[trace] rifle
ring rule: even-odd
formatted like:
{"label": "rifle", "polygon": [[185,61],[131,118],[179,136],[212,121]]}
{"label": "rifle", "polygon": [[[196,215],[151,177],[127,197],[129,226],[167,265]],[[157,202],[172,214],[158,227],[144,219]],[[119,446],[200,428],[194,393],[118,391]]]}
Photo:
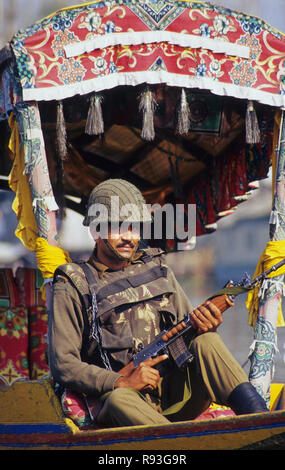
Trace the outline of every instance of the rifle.
{"label": "rifle", "polygon": [[[155,357],[162,354],[166,354],[173,359],[175,363],[179,368],[183,368],[192,361],[194,356],[189,350],[185,341],[186,336],[195,336],[195,331],[190,322],[190,314],[185,314],[184,319],[168,330],[164,330],[148,345],[144,347],[142,346],[138,352],[134,354],[132,358],[135,368],[142,362],[151,357]],[[217,306],[222,313],[234,305],[234,298],[239,294],[247,292],[262,283],[268,276],[272,272],[276,271],[285,264],[285,259],[284,259],[251,281],[247,273],[244,276],[240,281],[236,283],[229,281],[224,288],[212,296],[207,299]]]}

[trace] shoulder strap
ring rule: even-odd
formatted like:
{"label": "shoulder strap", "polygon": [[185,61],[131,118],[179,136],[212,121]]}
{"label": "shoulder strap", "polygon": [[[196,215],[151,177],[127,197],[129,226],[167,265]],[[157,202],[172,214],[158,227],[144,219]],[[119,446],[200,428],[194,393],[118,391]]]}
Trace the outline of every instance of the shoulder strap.
{"label": "shoulder strap", "polygon": [[[98,319],[98,309],[96,292],[97,290],[97,280],[93,270],[87,262],[78,262],[83,271],[85,275],[89,288],[91,296],[92,316],[92,324],[91,337],[97,342],[101,357],[104,365],[107,369],[111,370],[111,367],[108,356],[102,345],[102,334],[99,320]],[[85,296],[84,300],[86,307],[86,302],[88,302],[88,306],[89,308],[89,303]]]}
{"label": "shoulder strap", "polygon": [[77,263],[79,264],[79,265],[82,269],[85,275],[89,288],[91,294],[97,290],[97,280],[93,270],[89,267],[91,266],[86,262],[81,261]]}

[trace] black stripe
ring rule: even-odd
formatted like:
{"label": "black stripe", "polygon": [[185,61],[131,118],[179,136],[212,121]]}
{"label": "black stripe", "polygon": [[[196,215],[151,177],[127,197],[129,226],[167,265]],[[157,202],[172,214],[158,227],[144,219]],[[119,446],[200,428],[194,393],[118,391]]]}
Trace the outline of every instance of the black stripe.
{"label": "black stripe", "polygon": [[121,279],[103,287],[97,292],[97,301],[99,302],[104,299],[119,292],[123,291],[128,288],[133,287],[137,287],[141,285],[146,284],[157,279],[161,277],[167,277],[167,268],[163,266],[156,266],[141,274],[136,275]]}

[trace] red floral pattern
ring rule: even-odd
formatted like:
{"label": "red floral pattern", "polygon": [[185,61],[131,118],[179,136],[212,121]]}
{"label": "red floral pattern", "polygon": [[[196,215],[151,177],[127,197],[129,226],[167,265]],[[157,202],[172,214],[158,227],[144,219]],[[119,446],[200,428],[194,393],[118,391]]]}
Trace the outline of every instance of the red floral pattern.
{"label": "red floral pattern", "polygon": [[33,380],[42,379],[49,375],[49,368],[47,362],[46,356],[47,342],[47,331],[48,327],[47,316],[47,311],[45,307],[41,306],[34,306],[29,308],[29,360],[30,378]]}
{"label": "red floral pattern", "polygon": [[16,307],[7,309],[1,307],[0,312],[0,385],[9,385],[18,380],[29,379],[28,356],[28,330],[27,326],[28,322],[28,310],[23,307]]}
{"label": "red floral pattern", "polygon": [[47,313],[44,301],[41,294],[42,278],[39,271],[35,269],[25,268],[18,268],[15,280],[11,269],[0,270],[0,385],[10,385],[14,382],[20,380],[35,379],[45,378],[49,376],[49,368],[46,361],[47,335]]}
{"label": "red floral pattern", "polygon": [[[163,65],[168,81],[176,77],[187,86],[192,86],[189,78],[203,77],[211,80],[212,85],[197,82],[199,87],[210,87],[219,91],[225,85],[229,85],[229,94],[246,96],[254,98],[250,91],[256,92],[256,97],[282,100],[284,76],[284,61],[285,39],[283,35],[260,19],[248,16],[217,6],[201,2],[171,2],[165,1],[131,2],[124,2],[113,0],[60,11],[15,36],[12,43],[25,99],[43,99],[41,94],[33,96],[33,89],[45,92],[49,89],[51,93],[47,99],[61,98],[75,94],[120,85],[120,74],[132,81],[132,86],[137,80],[135,72],[146,73],[153,69],[158,59]],[[170,33],[192,36],[196,42],[202,38],[207,46],[185,47],[162,39],[156,42],[144,40],[144,33],[154,35],[158,33]],[[86,41],[95,40],[95,46],[97,38],[101,40],[107,38],[107,44],[67,58],[65,46]],[[218,48],[222,43],[237,46],[245,46],[249,48],[248,57],[239,57],[233,52],[215,52],[215,44]],[[143,39],[125,44],[108,45],[108,39],[122,33],[138,35]],[[99,81],[102,75],[113,79],[107,84]],[[71,91],[63,91],[66,85],[72,87]],[[157,83],[162,80],[157,70]],[[83,87],[84,83],[89,87],[88,91]],[[91,79],[94,86],[89,85]]]}

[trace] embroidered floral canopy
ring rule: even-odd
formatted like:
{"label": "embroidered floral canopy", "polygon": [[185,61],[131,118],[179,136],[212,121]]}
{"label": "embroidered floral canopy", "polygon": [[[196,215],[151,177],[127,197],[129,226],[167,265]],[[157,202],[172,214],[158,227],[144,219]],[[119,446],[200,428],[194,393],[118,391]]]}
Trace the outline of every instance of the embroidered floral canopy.
{"label": "embroidered floral canopy", "polygon": [[[143,191],[148,203],[181,201],[197,205],[197,235],[204,234],[214,229],[219,218],[231,212],[255,185],[255,181],[267,176],[278,131],[276,116],[285,106],[285,36],[260,19],[204,2],[168,0],[158,1],[104,0],[60,10],[16,34],[0,54],[0,173],[7,176],[11,168],[8,145],[14,115],[24,154],[24,171],[32,185],[32,203],[41,233],[46,237],[50,231],[49,218],[59,207],[68,206],[83,214],[87,198],[93,186],[110,177],[122,177],[136,184]],[[81,200],[78,204],[66,196],[77,196]]]}
{"label": "embroidered floral canopy", "polygon": [[167,0],[160,1],[144,0],[138,1],[118,0],[93,2],[85,5],[59,11],[15,35],[11,44],[15,57],[23,93],[23,100],[42,100],[63,99],[74,95],[104,90],[120,85],[137,85],[146,82],[152,84],[164,83],[169,85],[210,90],[217,94],[257,100],[263,103],[281,107],[285,106],[284,88],[285,80],[285,67],[284,63],[285,37],[262,20],[221,7],[207,4],[203,2]]}

